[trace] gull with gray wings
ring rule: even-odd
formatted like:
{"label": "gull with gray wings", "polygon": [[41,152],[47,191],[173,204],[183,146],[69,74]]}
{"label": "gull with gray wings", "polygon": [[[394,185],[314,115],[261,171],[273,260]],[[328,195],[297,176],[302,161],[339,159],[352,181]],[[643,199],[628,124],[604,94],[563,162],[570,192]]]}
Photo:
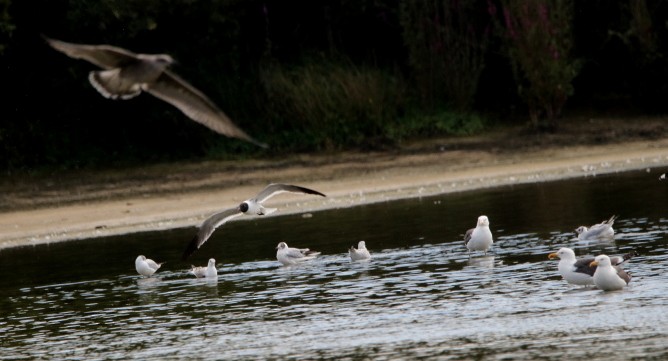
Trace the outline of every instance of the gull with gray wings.
{"label": "gull with gray wings", "polygon": [[207,96],[171,71],[167,68],[175,62],[169,54],[136,54],[125,49],[109,45],[91,45],[70,43],[44,37],[50,46],[72,58],[85,60],[103,69],[89,72],[89,80],[93,87],[106,98],[115,99],[130,99],[144,91],[174,106],[183,112],[186,116],[218,133],[226,136],[240,139],[265,148],[268,146],[256,140],[251,137],[233,123],[231,119],[216,106]]}
{"label": "gull with gray wings", "polygon": [[213,215],[206,219],[201,225],[197,234],[189,244],[183,254],[182,259],[186,259],[204,244],[209,238],[216,228],[233,219],[242,215],[257,215],[261,216],[275,212],[277,208],[265,208],[262,203],[273,196],[284,192],[309,194],[327,197],[323,193],[300,186],[284,184],[271,184],[266,187],[254,197],[246,200],[234,208],[227,209]]}

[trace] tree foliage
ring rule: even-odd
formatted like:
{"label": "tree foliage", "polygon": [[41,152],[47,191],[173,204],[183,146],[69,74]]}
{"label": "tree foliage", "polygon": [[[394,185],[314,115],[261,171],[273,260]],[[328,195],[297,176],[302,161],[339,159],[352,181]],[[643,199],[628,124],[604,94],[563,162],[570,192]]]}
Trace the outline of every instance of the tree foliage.
{"label": "tree foliage", "polygon": [[[245,131],[272,146],[271,153],[385,146],[409,137],[467,133],[481,130],[486,124],[529,115],[537,127],[552,128],[562,113],[580,104],[599,109],[625,104],[639,112],[665,112],[668,93],[668,68],[665,55],[668,48],[668,3],[658,0],[628,0],[617,4],[599,0],[578,2],[566,1],[464,0],[459,1],[417,0],[306,1],[286,0],[98,0],[0,0],[0,166],[4,171],[45,166],[66,168],[108,166],[209,156],[226,157],[259,155],[264,151],[241,141],[221,137],[189,119],[169,105],[145,94],[125,102],[104,99],[88,84],[87,75],[95,66],[69,58],[45,45],[40,34],[72,42],[117,45],[140,53],[168,53],[178,61],[173,70],[205,93]],[[490,20],[494,19],[502,32],[490,32]]]}

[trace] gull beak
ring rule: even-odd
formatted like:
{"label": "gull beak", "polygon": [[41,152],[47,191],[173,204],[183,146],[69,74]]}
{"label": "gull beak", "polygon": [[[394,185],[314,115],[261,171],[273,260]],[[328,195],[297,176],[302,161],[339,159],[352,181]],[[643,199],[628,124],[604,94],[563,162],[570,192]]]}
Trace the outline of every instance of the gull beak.
{"label": "gull beak", "polygon": [[598,262],[597,261],[593,261],[588,265],[591,267],[598,266]]}
{"label": "gull beak", "polygon": [[548,256],[549,259],[553,259],[558,258],[558,257],[557,253],[550,253]]}

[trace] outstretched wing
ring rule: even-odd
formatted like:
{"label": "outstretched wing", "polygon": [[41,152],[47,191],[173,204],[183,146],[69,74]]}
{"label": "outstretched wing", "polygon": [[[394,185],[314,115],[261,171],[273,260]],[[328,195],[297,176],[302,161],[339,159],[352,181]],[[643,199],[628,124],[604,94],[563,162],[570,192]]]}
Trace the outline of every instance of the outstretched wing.
{"label": "outstretched wing", "polygon": [[182,260],[185,260],[204,244],[215,230],[218,227],[230,220],[243,214],[236,208],[231,208],[215,214],[204,221],[200,227],[196,236],[191,240],[182,256]]}
{"label": "outstretched wing", "polygon": [[274,183],[269,185],[256,195],[255,200],[256,202],[260,203],[268,199],[277,194],[286,192],[295,193],[311,194],[326,197],[326,195],[320,192],[307,188],[299,186],[283,184]]}
{"label": "outstretched wing", "polygon": [[71,43],[49,38],[44,36],[44,38],[50,46],[72,58],[86,60],[104,69],[111,69],[121,67],[137,61],[137,55],[127,50],[109,45],[92,45]]}
{"label": "outstretched wing", "polygon": [[264,148],[268,148],[266,144],[257,141],[247,134],[241,129],[206,96],[200,91],[172,72],[165,70],[157,80],[153,83],[143,85],[143,89],[158,98],[174,106],[183,112],[186,116],[220,134],[230,137],[236,138],[250,142]]}

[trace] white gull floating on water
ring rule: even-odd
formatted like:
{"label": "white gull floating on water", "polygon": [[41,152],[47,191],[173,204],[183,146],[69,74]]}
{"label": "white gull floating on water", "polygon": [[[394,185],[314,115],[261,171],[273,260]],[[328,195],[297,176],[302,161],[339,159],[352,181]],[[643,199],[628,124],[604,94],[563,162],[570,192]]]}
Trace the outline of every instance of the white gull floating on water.
{"label": "white gull floating on water", "polygon": [[489,227],[489,221],[488,216],[482,215],[478,217],[477,226],[474,228],[468,230],[465,235],[464,241],[466,246],[469,251],[469,255],[473,251],[482,251],[486,254],[489,249],[493,243],[493,237],[491,231]]}
{"label": "white gull floating on water", "polygon": [[349,257],[350,255],[352,261],[367,260],[371,258],[370,252],[366,249],[365,241],[360,241],[359,240],[357,249],[353,246],[350,247],[349,252]]}
{"label": "white gull floating on water", "polygon": [[614,222],[618,216],[614,215],[608,220],[594,225],[589,227],[583,226],[578,227],[575,231],[579,240],[606,240],[613,239],[615,233],[613,228]]}
{"label": "white gull floating on water", "polygon": [[215,264],[215,260],[216,259],[212,258],[208,260],[208,264],[206,267],[200,266],[192,266],[190,272],[198,278],[202,278],[213,279],[218,277],[218,273]]}
{"label": "white gull floating on water", "polygon": [[590,265],[592,266],[596,266],[596,272],[594,273],[593,280],[596,287],[602,290],[607,291],[620,290],[631,281],[631,276],[624,271],[621,267],[612,265],[611,259],[606,255],[598,255]]}
{"label": "white gull floating on water", "polygon": [[[577,260],[573,249],[563,247],[557,253],[550,253],[548,256],[549,259],[559,258],[558,269],[561,276],[570,284],[587,286],[594,285],[593,277],[597,268],[598,267],[590,265],[594,261],[594,257],[584,257]],[[631,252],[621,257],[617,256],[609,258],[612,265],[618,265],[633,257],[636,252]]]}
{"label": "white gull floating on water", "polygon": [[284,242],[280,242],[276,248],[277,250],[276,257],[279,262],[286,266],[293,265],[300,263],[304,261],[310,260],[314,258],[320,254],[320,252],[312,251],[307,248],[303,249],[291,248]]}
{"label": "white gull floating on water", "polygon": [[149,259],[142,255],[140,255],[135,259],[135,264],[136,270],[140,275],[148,277],[152,275],[160,268],[163,263],[157,263],[151,259]]}

